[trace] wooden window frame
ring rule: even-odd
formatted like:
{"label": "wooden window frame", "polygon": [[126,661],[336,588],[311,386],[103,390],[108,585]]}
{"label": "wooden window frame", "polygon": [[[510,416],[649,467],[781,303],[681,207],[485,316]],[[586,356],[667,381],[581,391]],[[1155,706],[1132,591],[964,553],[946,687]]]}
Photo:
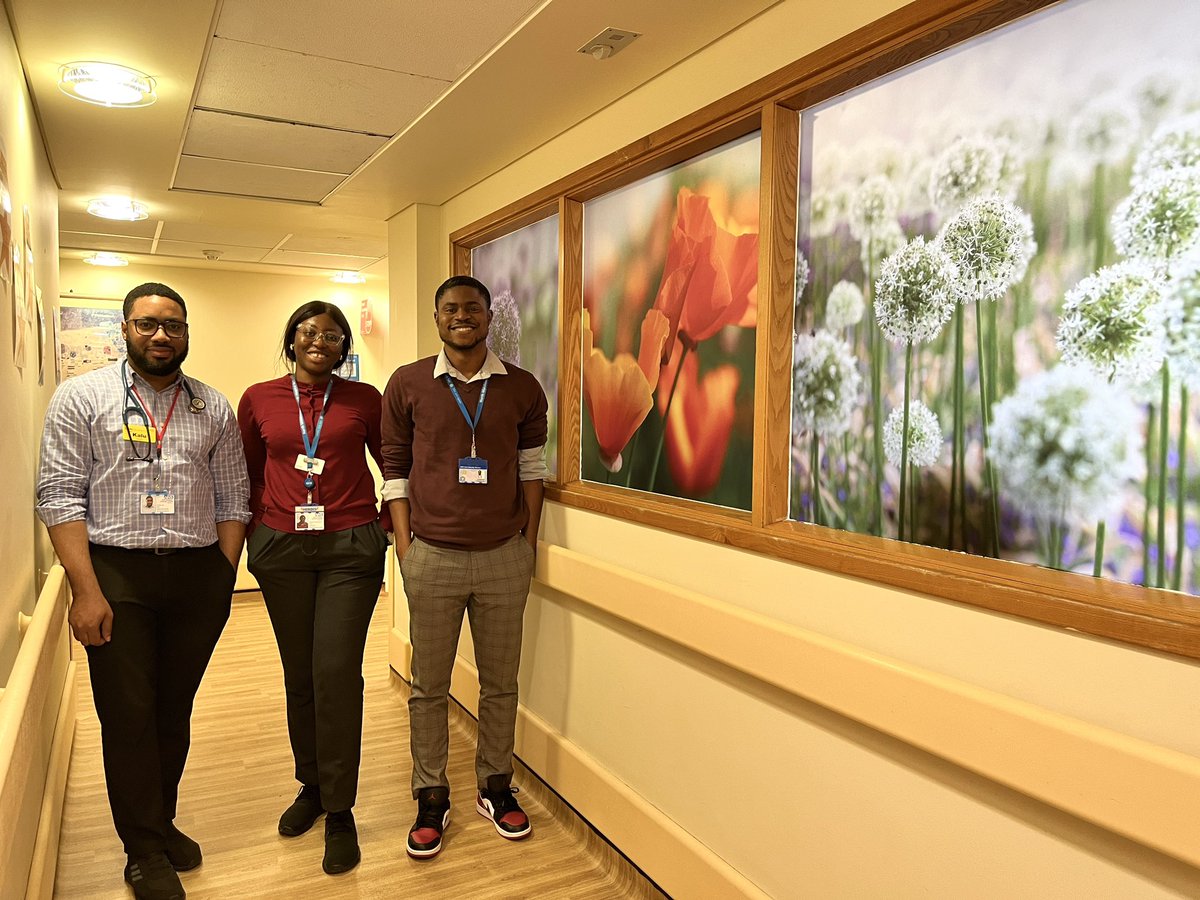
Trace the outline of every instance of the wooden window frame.
{"label": "wooden window frame", "polygon": [[[789,520],[788,515],[799,112],[1059,1],[1046,0],[918,0],[450,235],[450,258],[454,274],[470,273],[471,249],[558,211],[559,219],[560,369],[558,475],[547,487],[547,497],[563,504],[853,577],[1154,650],[1200,660],[1200,603],[1190,596],[1015,562],[964,554]],[[761,131],[760,232],[752,506],[747,512],[580,480],[581,396],[582,223],[584,202],[755,131]]]}

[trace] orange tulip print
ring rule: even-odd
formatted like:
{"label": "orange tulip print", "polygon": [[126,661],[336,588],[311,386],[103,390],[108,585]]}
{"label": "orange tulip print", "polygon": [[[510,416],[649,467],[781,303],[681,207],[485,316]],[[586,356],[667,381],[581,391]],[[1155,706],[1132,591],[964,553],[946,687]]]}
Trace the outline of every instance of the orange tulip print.
{"label": "orange tulip print", "polygon": [[664,361],[671,355],[677,334],[690,349],[730,324],[753,328],[756,318],[755,294],[757,285],[758,234],[751,232],[736,234],[716,224],[708,198],[685,187],[678,192],[676,214],[659,289],[654,305],[666,315],[671,325],[671,331],[664,349]]}
{"label": "orange tulip print", "polygon": [[625,352],[619,352],[611,362],[602,351],[595,348],[588,311],[583,312],[584,347],[583,376],[584,401],[592,421],[602,464],[612,472],[619,471],[623,464],[621,453],[653,407],[652,395],[659,379],[661,348],[668,335],[669,324],[660,311],[651,308],[643,319],[638,359]]}
{"label": "orange tulip print", "polygon": [[666,448],[669,470],[674,481],[687,496],[701,497],[711,492],[718,483],[724,465],[736,414],[735,399],[739,382],[737,367],[728,364],[720,365],[698,378],[698,356],[688,353],[683,361],[666,426]]}

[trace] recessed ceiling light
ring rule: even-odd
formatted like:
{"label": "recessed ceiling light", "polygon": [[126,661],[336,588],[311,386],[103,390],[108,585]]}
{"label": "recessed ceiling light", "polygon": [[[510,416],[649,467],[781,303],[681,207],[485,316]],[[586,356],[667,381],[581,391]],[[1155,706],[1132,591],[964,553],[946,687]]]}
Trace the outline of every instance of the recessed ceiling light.
{"label": "recessed ceiling light", "polygon": [[97,252],[89,256],[84,257],[83,261],[88,264],[96,266],[111,267],[120,267],[127,266],[129,263],[127,259],[117,254],[105,252]]}
{"label": "recessed ceiling light", "polygon": [[87,212],[98,217],[109,219],[127,221],[136,221],[148,218],[149,212],[145,204],[126,197],[109,196],[94,199],[89,201],[87,207]]}
{"label": "recessed ceiling light", "polygon": [[148,106],[156,101],[155,79],[134,69],[115,64],[96,62],[73,62],[60,67],[59,89],[67,95],[86,102],[107,107],[135,107]]}
{"label": "recessed ceiling light", "polygon": [[358,284],[365,283],[366,277],[360,273],[349,271],[340,271],[331,276],[330,280],[336,283],[345,284]]}

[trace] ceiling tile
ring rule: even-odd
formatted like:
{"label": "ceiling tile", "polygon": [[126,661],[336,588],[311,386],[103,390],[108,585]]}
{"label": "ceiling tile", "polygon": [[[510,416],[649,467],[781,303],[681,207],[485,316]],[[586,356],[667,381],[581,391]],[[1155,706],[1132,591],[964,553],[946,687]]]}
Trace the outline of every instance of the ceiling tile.
{"label": "ceiling tile", "polygon": [[191,242],[213,246],[218,244],[250,248],[267,249],[273,248],[288,236],[287,232],[275,229],[255,229],[221,224],[167,221],[159,238],[165,240]]}
{"label": "ceiling tile", "polygon": [[60,247],[64,249],[77,249],[137,253],[149,253],[152,243],[152,239],[70,231],[61,231],[59,235]]}
{"label": "ceiling tile", "polygon": [[510,33],[532,8],[540,4],[526,0],[418,0],[340,0],[335,4],[325,0],[224,0],[216,32],[219,37],[402,72],[452,81]]}
{"label": "ceiling tile", "polygon": [[218,38],[214,39],[195,103],[196,107],[386,136],[391,136],[401,130],[446,89],[448,82]]}
{"label": "ceiling tile", "polygon": [[331,236],[296,234],[281,248],[290,252],[307,252],[328,253],[375,258],[381,258],[387,254],[387,240],[386,235],[376,238],[358,238],[340,235]]}
{"label": "ceiling tile", "polygon": [[215,250],[220,254],[219,259],[224,262],[260,262],[268,251],[260,248],[250,248],[211,242],[193,242],[160,240],[155,255],[178,258],[207,259],[205,251]]}
{"label": "ceiling tile", "polygon": [[61,230],[93,234],[110,234],[122,236],[153,238],[157,225],[157,220],[153,217],[135,222],[125,222],[100,218],[81,211],[64,208],[59,212],[59,226]]}
{"label": "ceiling tile", "polygon": [[338,175],[187,156],[182,156],[172,188],[253,197],[318,202],[344,178]]}
{"label": "ceiling tile", "polygon": [[350,174],[377,149],[386,142],[386,138],[330,129],[266,120],[204,110],[194,110],[182,152],[188,155],[344,174]]}
{"label": "ceiling tile", "polygon": [[378,257],[367,257],[356,255],[338,255],[334,254],[291,252],[285,249],[274,251],[264,258],[264,262],[284,265],[303,266],[336,270],[348,270],[357,271],[377,261]]}

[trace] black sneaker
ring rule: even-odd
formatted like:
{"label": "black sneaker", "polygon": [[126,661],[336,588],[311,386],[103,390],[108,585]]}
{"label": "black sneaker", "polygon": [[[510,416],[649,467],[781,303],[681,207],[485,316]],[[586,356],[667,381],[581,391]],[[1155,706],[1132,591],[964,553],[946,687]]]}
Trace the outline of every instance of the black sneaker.
{"label": "black sneaker", "polygon": [[143,856],[130,856],[124,871],[124,880],[132,887],[136,900],[183,900],[186,894],[176,872],[164,853],[160,852]]}
{"label": "black sneaker", "polygon": [[426,859],[437,855],[441,850],[443,833],[450,820],[449,788],[445,787],[421,788],[418,793],[418,814],[415,822],[408,835],[406,849],[409,856],[418,859]]}
{"label": "black sneaker", "polygon": [[319,788],[315,786],[305,785],[300,790],[292,804],[282,815],[279,821],[278,830],[281,835],[292,837],[301,835],[307,832],[324,812],[321,802]]}
{"label": "black sneaker", "polygon": [[502,836],[511,840],[519,840],[531,834],[531,824],[513,795],[519,790],[510,786],[510,777],[505,775],[493,775],[488,777],[488,787],[478,793],[476,808],[479,814],[492,820],[495,829]]}
{"label": "black sneaker", "polygon": [[358,864],[361,858],[354,818],[351,810],[327,813],[325,823],[325,851],[322,867],[327,874],[333,875],[343,873],[352,869]]}
{"label": "black sneaker", "polygon": [[167,824],[164,831],[165,843],[165,854],[172,867],[178,872],[189,871],[198,867],[202,861],[202,854],[200,845],[194,840],[182,832],[172,822]]}

